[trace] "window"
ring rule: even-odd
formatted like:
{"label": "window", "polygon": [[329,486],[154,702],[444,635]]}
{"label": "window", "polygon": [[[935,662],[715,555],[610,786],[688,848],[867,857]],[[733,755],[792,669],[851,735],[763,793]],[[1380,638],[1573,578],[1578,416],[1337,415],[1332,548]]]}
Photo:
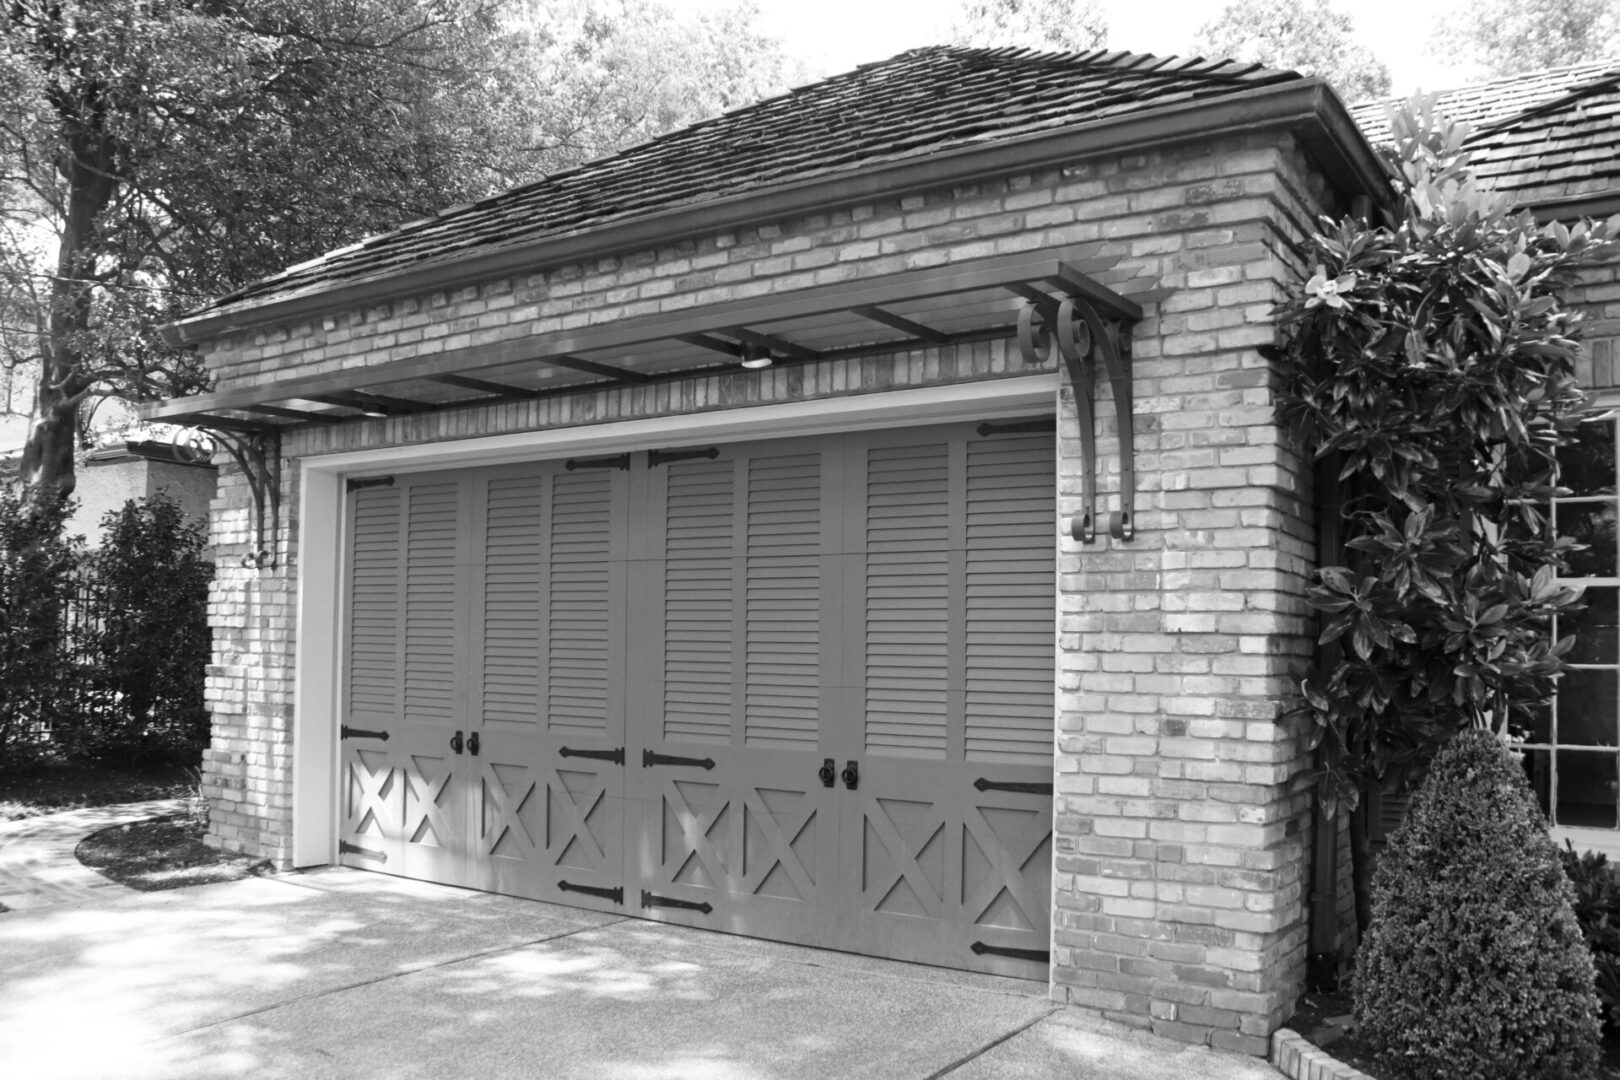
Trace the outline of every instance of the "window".
{"label": "window", "polygon": [[1541,713],[1526,735],[1525,764],[1544,810],[1555,827],[1617,829],[1620,794],[1620,551],[1617,547],[1616,417],[1606,416],[1583,423],[1578,441],[1559,454],[1559,484],[1573,493],[1554,500],[1550,512],[1555,533],[1578,541],[1586,549],[1572,555],[1564,583],[1584,588],[1584,612],[1559,618],[1556,636],[1575,635],[1576,641],[1552,706]]}

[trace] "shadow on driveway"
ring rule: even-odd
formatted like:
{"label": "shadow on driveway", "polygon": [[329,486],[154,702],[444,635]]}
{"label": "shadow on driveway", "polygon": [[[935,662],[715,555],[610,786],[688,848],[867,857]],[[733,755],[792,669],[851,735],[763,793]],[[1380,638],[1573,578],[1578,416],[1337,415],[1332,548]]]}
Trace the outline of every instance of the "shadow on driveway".
{"label": "shadow on driveway", "polygon": [[1278,1074],[1258,1061],[1169,1043],[1051,1004],[1039,984],[805,949],[343,870],[329,870],[122,898],[116,901],[0,916],[0,1063],[18,1080],[82,1078],[500,1078],[787,1080],[810,1078],[1062,1077],[1274,1080]]}

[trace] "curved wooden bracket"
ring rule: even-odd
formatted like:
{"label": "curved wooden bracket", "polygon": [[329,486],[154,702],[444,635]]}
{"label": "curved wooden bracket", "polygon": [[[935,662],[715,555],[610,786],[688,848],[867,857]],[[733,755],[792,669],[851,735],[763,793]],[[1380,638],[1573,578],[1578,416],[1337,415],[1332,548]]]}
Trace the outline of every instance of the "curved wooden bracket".
{"label": "curved wooden bracket", "polygon": [[271,569],[277,566],[281,504],[281,433],[278,429],[238,430],[197,426],[189,428],[191,451],[212,457],[211,447],[203,446],[205,442],[226,451],[241,470],[248,483],[253,500],[254,548],[242,558],[242,565],[249,569]]}
{"label": "curved wooden bracket", "polygon": [[1019,341],[1026,362],[1036,363],[1054,340],[1067,370],[1075,394],[1081,442],[1081,510],[1066,524],[1066,531],[1079,543],[1094,542],[1097,528],[1096,491],[1095,361],[1099,353],[1112,391],[1118,432],[1120,471],[1119,509],[1109,515],[1108,532],[1115,539],[1128,542],[1135,537],[1134,512],[1136,481],[1134,463],[1133,396],[1126,327],[1120,322],[1105,323],[1094,307],[1083,297],[1066,297],[1057,305],[1056,326],[1046,333],[1046,312],[1031,302],[1020,312]]}

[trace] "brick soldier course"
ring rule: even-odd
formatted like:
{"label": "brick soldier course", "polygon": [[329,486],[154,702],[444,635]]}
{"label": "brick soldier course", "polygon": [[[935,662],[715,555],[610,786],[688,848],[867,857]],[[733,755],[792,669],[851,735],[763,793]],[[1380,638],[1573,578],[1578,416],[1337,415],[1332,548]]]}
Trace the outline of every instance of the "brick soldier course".
{"label": "brick soldier course", "polygon": [[[1163,98],[1146,78],[1129,107],[1081,102],[1040,130],[1077,133],[1058,159],[965,180],[912,178],[892,192],[823,198],[820,206],[726,228],[702,228],[645,246],[573,256],[613,223],[558,234],[559,260],[537,245],[532,265],[438,287],[419,285],[431,245],[394,263],[352,248],[223,301],[172,331],[201,348],[216,381],[213,398],[154,410],[206,422],[255,392],[284,402],[299,383],[437,355],[450,364],[533,337],[721,304],[1031,253],[1113,262],[1105,281],[1140,298],[1143,316],[1128,333],[1136,464],[1135,537],[1080,543],[1053,521],[1056,580],[1051,996],[1180,1039],[1262,1054],[1304,985],[1309,757],[1297,728],[1285,720],[1289,666],[1313,648],[1304,592],[1316,556],[1309,466],[1281,435],[1273,410],[1277,379],[1255,348],[1274,340],[1269,312],[1304,271],[1296,251],[1315,217],[1379,189],[1368,149],[1323,84],[1248,67],[1187,74],[1209,101]],[[885,394],[1045,383],[1045,411],[1056,411],[1059,514],[1079,512],[1083,452],[1070,374],[1050,355],[1032,365],[1007,335],[985,340],[750,370],[712,367],[637,385],[591,383],[527,400],[455,405],[373,419],[343,411],[281,432],[281,527],[273,569],[238,565],[257,545],[252,493],[240,470],[223,472],[213,531],[220,569],[209,604],[217,651],[207,682],[215,735],[205,758],[213,840],[229,849],[300,864],[298,593],[305,562],[299,463],[334,455],[808,402],[867,407]],[[881,75],[925,84],[962,66],[1038,72],[1041,86],[1086,83],[1167,62],[1122,54],[1067,58],[932,48],[843,77],[853,98],[882,97]],[[1098,378],[1100,510],[1118,509],[1119,466],[1112,389]],[[983,138],[986,147],[1029,134],[1012,128]],[[396,293],[374,283],[415,272]]]}

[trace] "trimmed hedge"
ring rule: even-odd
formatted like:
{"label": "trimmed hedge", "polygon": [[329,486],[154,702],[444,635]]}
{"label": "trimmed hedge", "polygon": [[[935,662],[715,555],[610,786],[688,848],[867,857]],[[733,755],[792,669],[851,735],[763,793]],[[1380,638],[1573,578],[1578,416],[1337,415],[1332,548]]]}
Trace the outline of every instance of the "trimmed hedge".
{"label": "trimmed hedge", "polygon": [[1439,752],[1404,821],[1379,861],[1372,884],[1372,920],[1357,958],[1354,989],[1357,1029],[1379,1061],[1385,1080],[1573,1080],[1590,1076],[1599,1059],[1598,1005],[1592,960],[1573,911],[1574,892],[1522,769],[1492,733],[1467,729]]}
{"label": "trimmed hedge", "polygon": [[1603,1023],[1606,1031],[1620,1030],[1620,880],[1604,854],[1588,851],[1578,854],[1567,840],[1565,848],[1560,852],[1566,873],[1573,884],[1575,897],[1574,912],[1583,935],[1592,954],[1597,976],[1596,988],[1603,1011]]}

